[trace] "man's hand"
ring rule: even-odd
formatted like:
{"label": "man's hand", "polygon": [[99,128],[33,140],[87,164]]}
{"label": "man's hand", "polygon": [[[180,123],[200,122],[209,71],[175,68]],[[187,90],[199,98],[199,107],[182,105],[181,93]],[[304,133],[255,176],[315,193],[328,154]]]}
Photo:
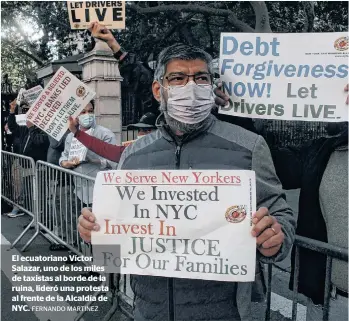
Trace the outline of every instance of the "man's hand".
{"label": "man's hand", "polygon": [[11,102],[10,103],[10,113],[15,113],[16,104],[17,100],[16,99]]}
{"label": "man's hand", "polygon": [[105,41],[108,45],[113,51],[115,53],[119,51],[121,47],[114,37],[110,30],[105,27],[104,25],[100,24],[97,22],[92,22],[88,29],[91,33],[92,37]]}
{"label": "man's hand", "polygon": [[73,168],[79,165],[80,163],[80,161],[78,157],[75,157],[70,160],[66,161],[62,161],[61,164],[62,167],[69,169]]}
{"label": "man's hand", "polygon": [[89,208],[83,208],[81,214],[78,219],[78,229],[80,236],[84,241],[88,243],[91,242],[91,231],[99,231],[100,227],[99,225],[95,223],[96,219],[94,215],[90,210]]}
{"label": "man's hand", "polygon": [[229,96],[224,93],[221,89],[222,89],[222,82],[218,82],[217,84],[217,88],[214,89],[215,97],[215,104],[222,107],[226,105],[229,100]]}
{"label": "man's hand", "polygon": [[78,122],[78,118],[74,118],[70,116],[68,120],[68,125],[69,125],[68,129],[74,134],[77,132],[77,128],[79,123]]}
{"label": "man's hand", "polygon": [[26,122],[27,127],[30,128],[33,126],[34,126],[34,124],[28,120]]}
{"label": "man's hand", "polygon": [[285,237],[282,231],[281,226],[277,221],[275,217],[270,216],[267,208],[261,207],[253,216],[252,223],[256,225],[252,228],[252,236],[256,237],[258,249],[263,256],[269,257],[277,254],[281,247]]}
{"label": "man's hand", "polygon": [[70,160],[74,165],[74,166],[78,166],[80,163],[80,161],[78,157],[75,157]]}

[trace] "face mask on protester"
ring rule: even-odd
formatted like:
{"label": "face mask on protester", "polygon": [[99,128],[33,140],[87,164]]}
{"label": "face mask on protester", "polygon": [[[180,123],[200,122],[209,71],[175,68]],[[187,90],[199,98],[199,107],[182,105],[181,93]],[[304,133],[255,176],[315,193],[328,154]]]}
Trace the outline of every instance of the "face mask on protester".
{"label": "face mask on protester", "polygon": [[93,126],[95,122],[95,115],[93,114],[83,114],[78,117],[79,121],[79,123],[82,127],[87,129]]}
{"label": "face mask on protester", "polygon": [[209,115],[214,104],[213,89],[211,85],[197,85],[194,81],[190,81],[184,86],[168,86],[168,91],[167,112],[169,116],[178,121],[187,124],[196,124],[206,119]]}

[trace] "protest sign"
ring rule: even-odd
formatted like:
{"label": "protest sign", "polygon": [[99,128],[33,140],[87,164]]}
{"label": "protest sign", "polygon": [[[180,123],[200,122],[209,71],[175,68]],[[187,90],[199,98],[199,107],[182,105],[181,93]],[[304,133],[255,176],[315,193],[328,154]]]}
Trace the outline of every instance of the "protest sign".
{"label": "protest sign", "polygon": [[20,104],[23,99],[23,94],[25,91],[24,87],[23,89],[22,87],[19,91],[19,92],[16,99],[16,103],[19,107],[20,105]]}
{"label": "protest sign", "polygon": [[71,144],[69,152],[68,160],[72,160],[74,158],[78,158],[80,162],[84,160],[86,156],[87,150],[87,148],[80,142],[74,137],[71,142]]}
{"label": "protest sign", "polygon": [[125,29],[125,1],[67,1],[68,12],[71,29],[87,29],[91,23],[97,21],[105,26],[109,29]]}
{"label": "protest sign", "polygon": [[16,121],[16,123],[20,126],[26,126],[26,121],[27,119],[26,114],[18,114],[20,115],[15,115]]}
{"label": "protest sign", "polygon": [[69,116],[76,117],[82,110],[93,98],[96,94],[91,89],[63,67],[60,67],[48,84],[32,105],[32,106],[27,113],[27,119],[58,141],[62,138],[68,128],[68,120]]}
{"label": "protest sign", "polygon": [[207,170],[203,171],[179,170],[173,171],[148,170],[142,171],[120,171],[99,172],[95,182],[93,200],[93,212],[100,227],[100,231],[92,233],[92,242],[94,249],[94,263],[105,267],[105,272],[120,272],[124,274],[131,274],[228,281],[253,281],[255,273],[256,239],[251,236],[252,223],[251,218],[256,208],[255,175],[253,171],[224,170],[220,171]]}
{"label": "protest sign", "polygon": [[42,91],[43,90],[42,86],[38,85],[24,92],[23,93],[23,97],[26,102],[31,106],[34,101],[35,103],[35,101]]}
{"label": "protest sign", "polygon": [[[86,157],[87,151],[87,147],[84,146],[79,140],[74,137],[73,137],[70,148],[68,158],[68,160],[72,160],[74,158],[78,158],[80,162],[84,161]],[[94,128],[90,128],[89,130],[85,132],[85,133],[89,135],[93,135]]]}
{"label": "protest sign", "polygon": [[348,107],[345,103],[346,95],[344,88],[347,82],[348,72],[348,33],[342,33],[299,33],[295,34],[235,33],[222,33],[220,49],[220,72],[225,93],[229,95],[231,100],[225,107],[221,107],[219,112],[223,114],[245,117],[284,120],[321,121],[332,122],[348,121]]}

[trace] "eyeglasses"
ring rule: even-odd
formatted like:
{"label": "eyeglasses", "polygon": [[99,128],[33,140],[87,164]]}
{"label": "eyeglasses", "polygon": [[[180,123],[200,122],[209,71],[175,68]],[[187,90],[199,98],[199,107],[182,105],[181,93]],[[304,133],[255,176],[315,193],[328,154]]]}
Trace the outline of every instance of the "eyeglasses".
{"label": "eyeglasses", "polygon": [[171,73],[170,75],[163,77],[159,78],[162,80],[165,79],[167,80],[169,85],[172,86],[185,86],[188,82],[190,77],[192,77],[194,81],[197,85],[207,85],[207,84],[211,85],[213,81],[213,76],[209,73],[199,72],[201,73],[193,74],[175,73]]}

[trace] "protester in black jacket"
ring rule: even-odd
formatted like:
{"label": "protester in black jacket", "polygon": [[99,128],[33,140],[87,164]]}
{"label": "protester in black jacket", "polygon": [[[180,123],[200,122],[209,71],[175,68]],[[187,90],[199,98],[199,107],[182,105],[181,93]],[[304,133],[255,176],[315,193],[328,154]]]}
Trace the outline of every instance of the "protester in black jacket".
{"label": "protester in black jacket", "polygon": [[[16,121],[15,113],[16,107],[16,100],[10,103],[10,113],[8,119],[8,128],[12,133],[14,140],[14,153],[30,157],[35,161],[41,160],[46,161],[47,157],[47,151],[49,144],[48,136],[42,131],[27,120],[27,126],[19,126]],[[13,180],[14,186],[15,200],[17,204],[23,202],[23,198],[29,196],[24,194],[32,193],[30,187],[23,180],[27,177],[29,177],[25,171],[29,164],[29,162],[17,159],[13,162],[12,167]],[[19,213],[18,207],[14,206],[13,211],[7,215],[10,217],[17,217],[23,215],[23,213]],[[29,108],[25,103],[21,105],[21,112],[26,113]]]}
{"label": "protester in black jacket", "polygon": [[[49,145],[49,141],[47,136],[45,133],[28,121],[27,122],[27,126],[19,126],[16,121],[15,114],[15,105],[11,104],[10,113],[8,119],[8,127],[14,137],[18,138],[18,145],[15,150],[15,153],[30,157],[36,161],[41,160],[46,161],[47,157],[47,150]],[[22,105],[22,110],[27,111],[29,107],[26,105]]]}

